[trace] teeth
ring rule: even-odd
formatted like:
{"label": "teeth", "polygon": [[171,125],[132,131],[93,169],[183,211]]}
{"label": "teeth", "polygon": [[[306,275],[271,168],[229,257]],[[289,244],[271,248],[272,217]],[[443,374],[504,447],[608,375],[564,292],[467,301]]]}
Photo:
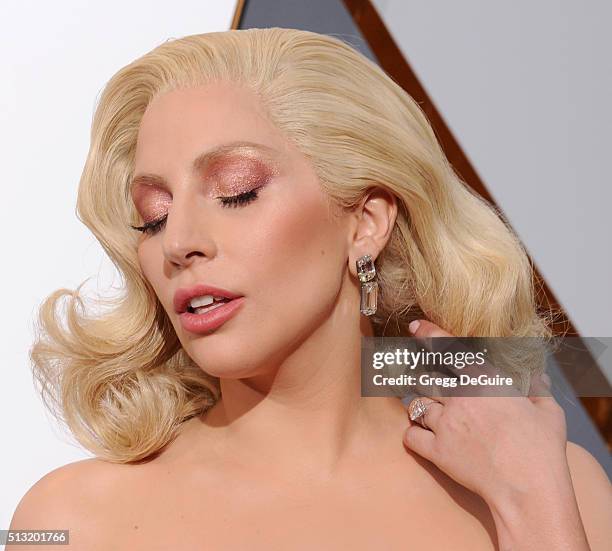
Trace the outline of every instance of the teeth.
{"label": "teeth", "polygon": [[202,314],[220,307],[224,304],[222,303],[216,303],[214,304],[209,306],[198,308],[195,309],[193,313],[198,314]]}
{"label": "teeth", "polygon": [[220,301],[225,300],[225,297],[219,297],[211,295],[202,295],[204,296],[196,297],[192,298],[189,304],[191,308],[197,308],[209,305],[216,301]]}

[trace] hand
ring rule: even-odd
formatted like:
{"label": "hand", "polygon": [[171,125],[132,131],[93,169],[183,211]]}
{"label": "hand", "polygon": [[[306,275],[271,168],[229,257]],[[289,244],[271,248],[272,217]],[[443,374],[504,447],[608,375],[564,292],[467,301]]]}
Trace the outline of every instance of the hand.
{"label": "hand", "polygon": [[[422,399],[426,404],[426,412],[420,420],[426,428],[412,422],[404,434],[404,443],[410,449],[430,461],[454,480],[482,497],[492,510],[499,533],[508,529],[508,523],[523,523],[523,529],[532,522],[531,527],[536,533],[539,527],[532,525],[535,518],[543,519],[560,512],[563,518],[572,517],[571,539],[578,542],[576,549],[588,548],[581,523],[577,526],[573,515],[580,519],[575,502],[566,454],[566,428],[564,412],[551,395],[543,395],[549,383],[546,378],[539,378],[531,383],[535,396],[438,396]],[[420,325],[414,334],[416,338],[453,337],[435,324],[420,319]],[[516,533],[508,536],[504,546],[516,540]],[[522,518],[523,512],[531,518]]]}

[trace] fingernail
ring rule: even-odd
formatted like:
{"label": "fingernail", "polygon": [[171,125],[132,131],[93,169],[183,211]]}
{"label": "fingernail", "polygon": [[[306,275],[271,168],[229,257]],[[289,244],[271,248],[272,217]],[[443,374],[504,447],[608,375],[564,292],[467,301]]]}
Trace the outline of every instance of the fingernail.
{"label": "fingernail", "polygon": [[420,321],[418,320],[413,320],[409,325],[408,327],[410,331],[414,334],[418,329],[420,325]]}

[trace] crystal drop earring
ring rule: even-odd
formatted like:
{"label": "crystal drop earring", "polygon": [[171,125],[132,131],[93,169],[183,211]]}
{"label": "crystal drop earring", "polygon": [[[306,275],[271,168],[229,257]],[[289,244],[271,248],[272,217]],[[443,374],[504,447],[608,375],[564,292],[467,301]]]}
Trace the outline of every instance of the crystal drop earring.
{"label": "crystal drop earring", "polygon": [[363,315],[368,316],[375,314],[377,306],[378,283],[376,279],[376,269],[373,261],[371,255],[367,254],[356,260],[356,265],[358,277],[361,283],[361,293],[360,310]]}

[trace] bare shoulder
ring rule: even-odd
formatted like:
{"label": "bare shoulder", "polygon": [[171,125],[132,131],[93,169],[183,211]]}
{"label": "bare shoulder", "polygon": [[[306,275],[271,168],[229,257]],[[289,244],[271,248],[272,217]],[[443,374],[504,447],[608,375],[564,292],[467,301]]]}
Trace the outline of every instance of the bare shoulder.
{"label": "bare shoulder", "polygon": [[[115,491],[124,476],[125,466],[93,458],[78,461],[57,468],[46,474],[30,487],[21,499],[16,508],[9,528],[13,530],[37,529],[46,530],[69,530],[70,542],[80,541],[80,548],[97,549],[83,539],[88,534],[94,534],[104,527],[104,515],[97,514],[112,501]],[[28,548],[20,545],[21,551]]]}
{"label": "bare shoulder", "polygon": [[[20,501],[15,511],[11,527],[19,528],[23,525],[42,524],[49,524],[50,519],[61,518],[63,514],[73,511],[77,512],[86,508],[88,500],[94,500],[107,490],[109,478],[118,475],[113,465],[98,459],[85,459],[56,468],[43,476],[27,491]],[[41,526],[42,529],[50,526]]]}
{"label": "bare shoulder", "polygon": [[601,464],[595,459],[591,453],[581,446],[568,440],[566,448],[567,457],[573,483],[582,486],[593,486],[601,488],[603,494],[607,494],[610,498],[610,481]]}
{"label": "bare shoulder", "polygon": [[572,442],[568,442],[566,450],[568,463],[577,502],[590,545],[593,550],[606,549],[612,539],[612,529],[610,523],[610,516],[612,512],[612,486],[606,473],[598,461],[584,448]]}

